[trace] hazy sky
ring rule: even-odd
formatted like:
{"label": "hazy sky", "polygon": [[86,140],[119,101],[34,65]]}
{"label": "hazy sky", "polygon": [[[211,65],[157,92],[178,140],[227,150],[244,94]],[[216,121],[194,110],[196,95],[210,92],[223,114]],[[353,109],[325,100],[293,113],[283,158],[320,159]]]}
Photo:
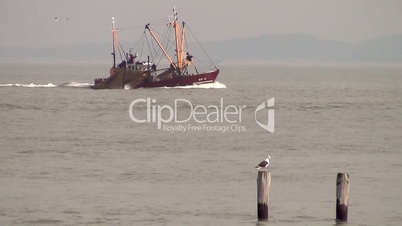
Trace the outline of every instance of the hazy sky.
{"label": "hazy sky", "polygon": [[[359,41],[390,34],[402,34],[402,0],[396,0],[259,0],[139,0],[106,0],[102,1],[96,0],[0,0],[0,47],[18,46],[29,47],[47,47],[80,43],[91,43],[110,42],[111,37],[110,26],[110,17],[116,17],[116,27],[123,27],[142,26],[151,21],[165,17],[171,14],[174,4],[181,19],[187,22],[200,41],[209,41],[248,37],[264,34],[295,33],[310,34],[321,39],[332,39],[346,41]],[[137,38],[133,31],[120,39],[124,40],[131,39],[136,42]],[[55,21],[52,17],[58,17],[60,21]]]}

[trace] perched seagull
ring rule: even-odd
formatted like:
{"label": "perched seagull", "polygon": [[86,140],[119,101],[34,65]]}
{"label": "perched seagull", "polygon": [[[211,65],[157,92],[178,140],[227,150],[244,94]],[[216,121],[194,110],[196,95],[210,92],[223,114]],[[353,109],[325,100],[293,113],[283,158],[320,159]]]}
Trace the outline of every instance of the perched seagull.
{"label": "perched seagull", "polygon": [[255,168],[259,169],[263,168],[267,168],[269,166],[271,157],[268,155],[268,157],[263,161],[258,164]]}

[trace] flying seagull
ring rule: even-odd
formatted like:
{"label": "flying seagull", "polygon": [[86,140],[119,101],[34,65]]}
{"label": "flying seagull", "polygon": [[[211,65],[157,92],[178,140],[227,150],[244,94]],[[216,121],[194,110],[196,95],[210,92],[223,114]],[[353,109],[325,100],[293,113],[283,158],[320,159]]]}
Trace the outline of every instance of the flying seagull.
{"label": "flying seagull", "polygon": [[258,164],[255,168],[259,169],[263,168],[267,168],[269,166],[271,157],[268,155],[268,157],[263,161]]}
{"label": "flying seagull", "polygon": [[54,17],[54,20],[57,21],[58,21],[58,17]]}

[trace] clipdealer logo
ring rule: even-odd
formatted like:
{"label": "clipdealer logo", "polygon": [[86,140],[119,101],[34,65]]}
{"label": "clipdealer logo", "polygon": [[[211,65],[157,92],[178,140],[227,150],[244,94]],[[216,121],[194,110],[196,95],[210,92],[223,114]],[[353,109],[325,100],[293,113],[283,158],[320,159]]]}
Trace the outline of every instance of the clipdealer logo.
{"label": "clipdealer logo", "polygon": [[[275,110],[273,109],[275,101],[274,98],[270,98],[265,102],[262,103],[256,108],[255,113],[255,120],[258,125],[264,129],[272,133],[274,132],[275,128]],[[266,108],[268,108],[267,113],[267,124],[264,124],[258,121],[257,118],[257,112],[258,112]]]}
{"label": "clipdealer logo", "polygon": [[[163,105],[158,104],[156,99],[148,98],[140,98],[131,102],[128,112],[132,121],[138,123],[156,123],[157,129],[169,132],[198,132],[202,131],[213,132],[218,132],[225,133],[230,131],[235,132],[246,132],[246,126],[242,124],[242,120],[243,110],[248,106],[244,105],[225,105],[222,97],[220,100],[219,105],[194,105],[191,101],[184,99],[175,99],[173,106],[165,104]],[[269,122],[267,126],[257,121],[257,112],[265,108],[265,102],[257,107],[255,114],[257,124],[268,131],[273,132],[273,114],[268,111]],[[269,104],[267,105],[272,106],[268,99]]]}

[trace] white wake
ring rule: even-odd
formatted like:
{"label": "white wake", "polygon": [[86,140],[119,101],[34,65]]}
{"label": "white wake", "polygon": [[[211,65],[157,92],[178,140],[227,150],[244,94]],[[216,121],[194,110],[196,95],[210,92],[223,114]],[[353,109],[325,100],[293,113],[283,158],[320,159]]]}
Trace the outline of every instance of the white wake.
{"label": "white wake", "polygon": [[171,88],[178,89],[192,89],[196,88],[203,89],[219,89],[226,88],[226,85],[217,81],[213,83],[211,83],[201,84],[185,86],[170,87],[166,87],[164,88],[171,89]]}
{"label": "white wake", "polygon": [[15,84],[0,84],[0,87],[22,87],[35,88],[39,87],[44,88],[53,88],[58,86],[51,83],[45,84],[36,84],[32,83],[28,84],[21,84],[17,83]]}
{"label": "white wake", "polygon": [[0,84],[0,87],[16,87],[35,88],[45,88],[64,87],[79,87],[77,88],[88,87],[92,85],[93,84],[87,83],[82,83],[71,81],[73,82],[69,82],[58,85],[52,83],[44,84],[36,84],[32,83],[28,84],[22,84],[18,83],[12,84]]}

